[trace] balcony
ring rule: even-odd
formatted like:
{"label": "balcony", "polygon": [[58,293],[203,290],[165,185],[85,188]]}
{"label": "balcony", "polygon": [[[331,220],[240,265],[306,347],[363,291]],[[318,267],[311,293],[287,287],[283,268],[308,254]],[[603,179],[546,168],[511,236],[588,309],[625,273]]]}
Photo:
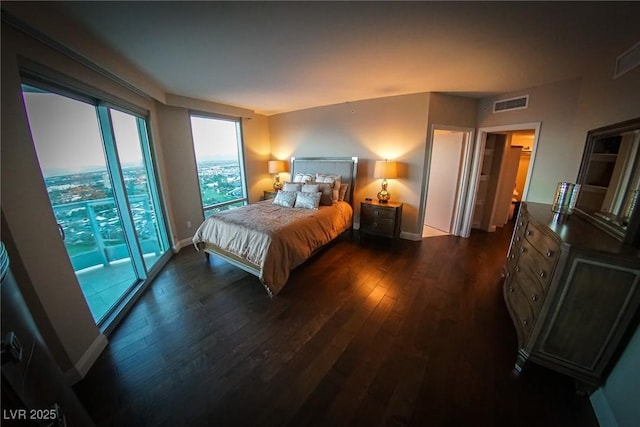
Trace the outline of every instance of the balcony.
{"label": "balcony", "polygon": [[[128,291],[140,278],[145,276],[144,272],[136,272],[129,250],[114,198],[104,198],[95,200],[83,201],[54,205],[53,209],[69,256],[94,319],[99,322],[107,313]],[[163,252],[162,246],[158,239],[159,233],[156,226],[157,222],[148,195],[129,196],[130,209],[132,213],[139,244],[142,250],[146,270],[150,269]]]}

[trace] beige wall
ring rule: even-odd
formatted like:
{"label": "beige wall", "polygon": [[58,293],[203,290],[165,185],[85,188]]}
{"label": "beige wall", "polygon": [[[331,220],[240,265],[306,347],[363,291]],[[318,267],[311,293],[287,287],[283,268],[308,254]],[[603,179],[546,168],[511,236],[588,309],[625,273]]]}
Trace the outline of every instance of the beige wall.
{"label": "beige wall", "polygon": [[[170,106],[157,102],[156,107],[157,114],[156,121],[163,142],[162,149],[165,159],[162,173],[166,178],[167,191],[165,195],[173,224],[172,233],[177,247],[188,245],[196,227],[204,220],[191,133],[189,108]],[[249,202],[259,201],[264,190],[270,188],[272,180],[267,170],[267,163],[270,157],[269,140],[269,125],[267,117],[255,113],[252,118],[242,118],[242,127],[244,147],[244,156]],[[198,101],[198,111],[214,113],[216,108],[206,111],[206,101]],[[191,228],[187,227],[187,222],[191,222]],[[216,103],[211,106],[217,107]]]}
{"label": "beige wall", "polygon": [[[581,80],[570,80],[554,84],[504,95],[496,98],[483,99],[478,106],[478,128],[515,124],[541,122],[540,133],[534,162],[531,182],[529,186],[527,200],[551,204],[557,181],[571,181],[575,180],[580,161],[580,148],[584,141],[576,143],[572,136],[581,86]],[[492,113],[493,102],[498,99],[504,99],[519,96],[529,94],[529,108],[508,112]]]}
{"label": "beige wall", "polygon": [[375,160],[392,159],[401,163],[399,179],[389,180],[390,200],[404,202],[402,228],[404,233],[418,233],[417,217],[420,201],[425,142],[427,135],[427,117],[430,93],[416,94],[372,99],[332,105],[276,115],[269,117],[271,148],[276,158],[285,159],[293,155],[300,157],[309,156],[359,156],[358,175],[355,194],[356,222],[359,223],[359,201],[367,197],[375,197],[380,188],[381,180],[373,179],[373,168]]}

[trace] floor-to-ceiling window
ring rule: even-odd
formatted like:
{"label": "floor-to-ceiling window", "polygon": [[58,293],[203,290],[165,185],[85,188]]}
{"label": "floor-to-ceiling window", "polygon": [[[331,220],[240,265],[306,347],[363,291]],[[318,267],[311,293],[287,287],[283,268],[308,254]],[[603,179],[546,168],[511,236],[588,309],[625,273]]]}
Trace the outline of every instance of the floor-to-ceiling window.
{"label": "floor-to-ceiling window", "polygon": [[247,196],[244,166],[242,155],[242,137],[240,120],[219,118],[197,114],[191,114],[191,124],[193,141],[203,208],[205,217],[220,211],[247,204]]}
{"label": "floor-to-ceiling window", "polygon": [[150,273],[161,266],[169,257],[169,244],[157,189],[146,120],[144,116],[81,94],[63,91],[59,93],[30,84],[23,84],[23,97],[33,140],[51,204],[63,241],[82,290],[96,323],[102,326],[116,315],[136,291],[140,291],[150,277]]}

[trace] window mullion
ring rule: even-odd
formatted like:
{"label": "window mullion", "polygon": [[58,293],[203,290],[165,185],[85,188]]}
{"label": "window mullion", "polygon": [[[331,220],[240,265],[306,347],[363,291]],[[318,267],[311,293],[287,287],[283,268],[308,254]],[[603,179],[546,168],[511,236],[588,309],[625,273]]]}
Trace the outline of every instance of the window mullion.
{"label": "window mullion", "polygon": [[125,238],[131,249],[130,253],[134,267],[139,278],[143,280],[147,277],[146,270],[142,256],[142,250],[136,234],[134,222],[129,203],[124,182],[124,178],[118,156],[113,129],[108,107],[104,104],[98,104],[97,109],[99,122],[104,144],[105,154],[107,161],[107,165],[113,186],[113,191],[116,204],[119,209]]}

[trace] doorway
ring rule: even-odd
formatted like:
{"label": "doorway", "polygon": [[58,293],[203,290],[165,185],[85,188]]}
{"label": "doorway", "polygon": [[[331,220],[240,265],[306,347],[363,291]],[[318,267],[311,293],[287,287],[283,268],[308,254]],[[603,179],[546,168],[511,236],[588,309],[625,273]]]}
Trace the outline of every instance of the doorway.
{"label": "doorway", "polygon": [[526,124],[510,125],[479,129],[472,168],[469,189],[463,222],[464,236],[468,237],[472,227],[490,232],[504,225],[516,215],[520,202],[526,200],[531,176],[540,127],[540,123],[530,123]]}
{"label": "doorway", "polygon": [[469,162],[473,130],[468,128],[460,128],[435,125],[432,130],[430,151],[428,149],[428,168],[425,185],[426,191],[424,207],[422,238],[446,235],[459,235],[460,225],[464,207],[463,198],[467,181],[465,171]]}

